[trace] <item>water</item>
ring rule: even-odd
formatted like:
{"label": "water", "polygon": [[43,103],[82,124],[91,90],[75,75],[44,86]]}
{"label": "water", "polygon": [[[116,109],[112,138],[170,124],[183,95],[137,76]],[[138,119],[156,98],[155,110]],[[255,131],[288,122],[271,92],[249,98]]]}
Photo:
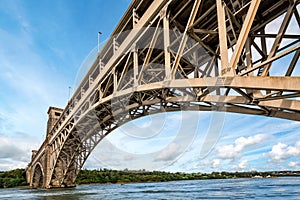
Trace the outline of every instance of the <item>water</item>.
{"label": "water", "polygon": [[8,189],[0,189],[0,199],[35,200],[94,200],[105,199],[109,200],[118,199],[187,199],[263,199],[272,198],[272,200],[281,199],[300,199],[300,177],[281,177],[283,178],[259,179],[238,179],[216,180],[175,181],[174,182],[152,183],[125,184],[97,185],[89,185],[77,186],[76,188],[66,189],[39,190],[23,189],[16,188]]}

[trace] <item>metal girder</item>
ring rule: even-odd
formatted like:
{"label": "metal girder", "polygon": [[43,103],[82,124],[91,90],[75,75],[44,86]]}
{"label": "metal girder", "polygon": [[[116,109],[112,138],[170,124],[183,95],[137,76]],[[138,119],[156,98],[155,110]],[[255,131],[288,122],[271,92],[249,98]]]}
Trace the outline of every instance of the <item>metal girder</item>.
{"label": "metal girder", "polygon": [[[232,88],[239,88],[250,89],[263,90],[286,91],[300,91],[300,77],[241,77],[238,76],[234,77],[218,77],[200,78],[182,79],[167,81],[159,82],[145,85],[141,85],[135,88],[135,92],[154,90],[164,88],[212,88],[216,87],[225,88],[225,87]],[[132,93],[132,89],[125,89],[127,90],[120,91],[113,96],[122,96]]]}
{"label": "metal girder", "polygon": [[[280,28],[277,36],[275,40],[271,50],[269,54],[268,59],[271,59],[276,53],[282,40],[284,35],[286,31],[293,14],[295,9],[296,3],[297,2],[293,2],[288,9],[283,21]],[[267,76],[267,75],[269,72],[271,65],[271,63],[268,63],[264,68],[263,73],[262,71],[262,76]]]}
{"label": "metal girder", "polygon": [[199,8],[202,1],[203,0],[195,0],[190,16],[188,21],[184,32],[182,38],[174,63],[172,67],[172,79],[176,78],[175,77],[176,71],[179,65],[180,59],[181,61],[183,51],[185,47],[186,43],[188,39],[188,37],[187,33],[192,25],[193,25],[195,19]]}
{"label": "metal girder", "polygon": [[226,23],[225,14],[225,9],[224,2],[221,0],[216,0],[217,9],[218,23],[219,42],[220,49],[221,67],[221,74],[225,76],[226,75],[230,76],[234,75],[229,66],[228,54],[227,35]]}
{"label": "metal girder", "polygon": [[239,60],[243,49],[247,39],[252,26],[252,24],[256,15],[258,8],[260,4],[261,0],[252,0],[252,1],[243,25],[234,51],[230,61],[229,66],[231,66],[232,69],[231,69],[233,73],[235,73],[235,69],[237,64]]}
{"label": "metal girder", "polygon": [[170,77],[171,69],[171,56],[169,51],[170,41],[170,25],[169,23],[170,17],[166,10],[165,13],[166,11],[164,18],[163,16],[164,39],[164,45],[165,63],[165,77]]}
{"label": "metal girder", "polygon": [[300,49],[300,44],[297,44],[299,45],[292,47],[294,48],[289,49],[284,52],[277,55],[271,58],[266,60],[267,61],[262,62],[259,64],[239,74],[242,76],[245,75],[262,67],[265,65],[266,65],[283,57],[288,55],[293,52],[299,49]]}

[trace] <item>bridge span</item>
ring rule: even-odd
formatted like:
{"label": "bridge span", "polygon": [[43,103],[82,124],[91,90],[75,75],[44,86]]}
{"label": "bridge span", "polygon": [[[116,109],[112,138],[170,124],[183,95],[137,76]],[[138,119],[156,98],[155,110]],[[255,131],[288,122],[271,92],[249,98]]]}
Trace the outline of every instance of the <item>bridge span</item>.
{"label": "bridge span", "polygon": [[298,63],[300,51],[300,29],[299,0],[185,0],[133,0],[129,7],[96,59],[85,77],[64,109],[50,107],[48,111],[49,116],[45,141],[37,151],[33,151],[32,159],[27,168],[27,180],[32,188],[72,187],[80,170],[95,147],[106,135],[128,121],[144,116],[156,113],[185,110],[230,112],[265,116],[300,121],[300,67]]}

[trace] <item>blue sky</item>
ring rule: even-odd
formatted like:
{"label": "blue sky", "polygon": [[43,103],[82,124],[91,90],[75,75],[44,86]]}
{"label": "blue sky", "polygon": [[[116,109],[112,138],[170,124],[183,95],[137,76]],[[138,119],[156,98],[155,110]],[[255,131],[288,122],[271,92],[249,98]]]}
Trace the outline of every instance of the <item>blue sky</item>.
{"label": "blue sky", "polygon": [[[68,86],[73,87],[81,65],[85,58],[97,45],[97,36],[98,30],[102,32],[101,40],[108,38],[130,3],[130,0],[54,1],[0,0],[0,149],[0,170],[6,170],[18,167],[26,167],[31,157],[31,150],[39,147],[44,139],[46,130],[47,112],[49,106],[65,107],[68,99]],[[100,143],[87,161],[84,168],[103,168],[158,169],[170,171],[219,171],[227,170],[234,171],[300,169],[300,123],[292,121],[268,118],[264,117],[224,113],[189,112],[165,113],[140,119],[127,124],[115,131]],[[212,146],[207,146],[207,134],[209,139],[213,138]]]}

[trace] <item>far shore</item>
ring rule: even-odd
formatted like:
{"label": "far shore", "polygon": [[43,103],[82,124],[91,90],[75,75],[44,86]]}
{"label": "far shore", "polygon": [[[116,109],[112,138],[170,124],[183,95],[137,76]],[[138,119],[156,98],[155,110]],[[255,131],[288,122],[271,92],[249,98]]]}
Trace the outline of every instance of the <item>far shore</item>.
{"label": "far shore", "polygon": [[[135,170],[127,170],[127,169],[120,171],[107,169],[91,170],[87,170],[85,169],[80,171],[76,180],[76,185],[113,184],[118,184],[122,185],[126,184],[147,183],[166,182],[175,181],[198,180],[223,179],[234,179],[249,178],[247,179],[272,178],[283,177],[287,176],[291,177],[295,176],[300,176],[300,171],[282,171],[260,172],[255,171],[247,172],[228,172],[194,173],[190,173],[176,172],[176,173],[157,171]],[[26,174],[25,169],[17,169],[10,171],[4,172],[0,172],[0,188],[10,188],[31,189],[26,181]]]}

